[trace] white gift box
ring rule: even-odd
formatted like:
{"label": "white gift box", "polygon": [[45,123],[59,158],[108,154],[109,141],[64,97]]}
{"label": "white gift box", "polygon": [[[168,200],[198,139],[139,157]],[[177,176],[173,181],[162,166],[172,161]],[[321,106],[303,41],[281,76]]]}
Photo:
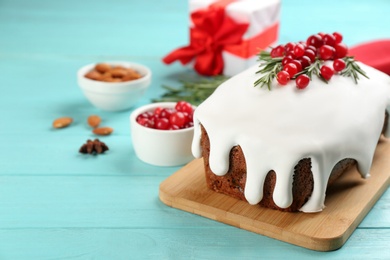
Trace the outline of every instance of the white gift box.
{"label": "white gift box", "polygon": [[[189,9],[190,13],[200,10],[209,8],[212,4],[220,4],[224,6],[226,14],[231,18],[238,23],[248,23],[249,25],[247,30],[243,36],[243,45],[239,48],[236,47],[231,49],[227,48],[222,51],[222,55],[224,63],[223,74],[229,76],[235,75],[253,65],[257,59],[257,53],[261,50],[273,45],[277,42],[279,28],[281,0],[194,0],[189,0]],[[193,25],[192,21],[190,21],[191,28]]]}

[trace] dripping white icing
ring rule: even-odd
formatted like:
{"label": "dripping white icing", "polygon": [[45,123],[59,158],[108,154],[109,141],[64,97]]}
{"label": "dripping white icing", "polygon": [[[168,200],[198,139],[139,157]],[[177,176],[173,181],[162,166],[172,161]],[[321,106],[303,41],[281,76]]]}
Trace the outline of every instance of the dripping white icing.
{"label": "dripping white icing", "polygon": [[[257,204],[262,200],[264,180],[269,170],[275,170],[277,177],[273,198],[278,207],[287,208],[292,202],[293,167],[303,158],[311,158],[314,183],[313,193],[309,200],[300,210],[304,212],[318,212],[324,208],[325,192],[330,173],[336,163],[345,158],[357,159],[359,172],[364,178],[368,177],[374,153],[384,122],[384,111],[390,104],[390,77],[385,74],[363,64],[358,63],[371,79],[361,77],[356,85],[350,77],[334,76],[327,85],[315,76],[306,89],[298,91],[293,80],[286,86],[277,85],[274,81],[271,92],[265,87],[254,87],[253,83],[261,76],[255,73],[259,66],[254,66],[225,82],[204,102],[196,110],[194,114],[195,130],[192,150],[195,157],[201,157],[200,136],[200,123],[206,128],[210,141],[210,168],[216,175],[224,175],[229,167],[229,152],[233,146],[240,145],[245,156],[247,169],[247,181],[245,187],[245,196],[250,204]],[[389,126],[386,134],[390,134]]]}

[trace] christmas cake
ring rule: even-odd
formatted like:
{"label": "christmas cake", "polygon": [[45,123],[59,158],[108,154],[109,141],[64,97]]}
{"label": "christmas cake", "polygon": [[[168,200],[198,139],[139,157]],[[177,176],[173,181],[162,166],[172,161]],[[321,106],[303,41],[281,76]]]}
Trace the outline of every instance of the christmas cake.
{"label": "christmas cake", "polygon": [[381,133],[388,134],[386,109],[390,107],[390,77],[382,72],[356,61],[347,55],[347,47],[341,43],[341,35],[335,33],[331,35],[313,35],[304,43],[291,43],[273,48],[271,52],[263,52],[259,55],[261,64],[252,67],[221,84],[211,96],[198,106],[194,114],[194,123],[195,129],[192,150],[195,157],[203,157],[207,184],[213,190],[247,201],[251,204],[287,211],[317,212],[323,210],[327,186],[347,169],[355,164],[362,177],[368,178],[375,150]]}

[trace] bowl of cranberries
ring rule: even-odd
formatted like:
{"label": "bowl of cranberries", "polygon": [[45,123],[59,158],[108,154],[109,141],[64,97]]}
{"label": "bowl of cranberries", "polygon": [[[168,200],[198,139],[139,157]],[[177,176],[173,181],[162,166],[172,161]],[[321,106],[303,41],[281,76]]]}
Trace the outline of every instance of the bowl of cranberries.
{"label": "bowl of cranberries", "polygon": [[193,137],[193,114],[195,107],[183,100],[178,102],[162,102],[149,104],[136,109],[130,114],[130,122],[132,142],[136,154],[139,159],[149,164],[160,166],[177,166],[185,164],[194,159],[191,150],[191,145]]}

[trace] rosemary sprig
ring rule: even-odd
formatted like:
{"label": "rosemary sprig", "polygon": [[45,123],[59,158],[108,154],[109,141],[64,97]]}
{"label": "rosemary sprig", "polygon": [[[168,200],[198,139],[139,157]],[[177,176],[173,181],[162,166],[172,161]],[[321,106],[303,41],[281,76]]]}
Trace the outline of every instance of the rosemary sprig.
{"label": "rosemary sprig", "polygon": [[299,75],[304,74],[306,74],[312,81],[312,76],[313,74],[320,78],[321,79],[326,83],[328,83],[328,81],[323,78],[320,73],[321,65],[323,63],[321,60],[317,59],[315,61],[300,72],[294,75],[293,79],[296,79]]}
{"label": "rosemary sprig", "polygon": [[202,102],[213,93],[218,86],[229,78],[225,76],[214,76],[216,77],[201,78],[196,81],[180,81],[182,85],[176,88],[169,86],[164,85],[162,86],[166,91],[161,97],[151,100],[154,102],[175,102],[183,100],[188,102],[194,105],[198,105]]}
{"label": "rosemary sprig", "polygon": [[276,78],[276,74],[282,69],[282,63],[281,65],[282,58],[280,57],[273,58],[271,57],[269,52],[263,51],[261,51],[258,56],[259,56],[259,61],[264,61],[264,63],[263,63],[258,67],[262,68],[255,73],[261,73],[264,75],[258,79],[254,84],[254,86],[260,85],[260,88],[267,84],[268,89],[271,90],[271,84],[274,78]]}
{"label": "rosemary sprig", "polygon": [[[272,81],[276,78],[278,72],[282,71],[282,61],[283,57],[272,58],[269,52],[262,51],[258,54],[259,58],[258,60],[262,62],[259,66],[260,70],[255,73],[262,73],[262,75],[256,82],[255,80],[254,86],[260,85],[260,87],[267,85],[269,90],[271,90],[271,85]],[[352,56],[348,56],[343,58],[346,65],[345,69],[340,72],[339,75],[351,77],[357,85],[359,78],[359,74],[367,78],[369,78],[367,75],[360,67]],[[314,62],[292,77],[292,79],[296,79],[300,75],[305,74],[312,80],[313,75],[315,75],[326,83],[329,82],[320,74],[321,66],[325,61],[320,59],[317,57]]]}
{"label": "rosemary sprig", "polygon": [[348,56],[344,58],[343,59],[346,64],[345,70],[341,71],[340,75],[350,77],[354,80],[355,84],[358,84],[358,81],[359,77],[358,73],[365,77],[369,79],[369,78],[367,75],[360,67],[356,62],[352,56]]}

